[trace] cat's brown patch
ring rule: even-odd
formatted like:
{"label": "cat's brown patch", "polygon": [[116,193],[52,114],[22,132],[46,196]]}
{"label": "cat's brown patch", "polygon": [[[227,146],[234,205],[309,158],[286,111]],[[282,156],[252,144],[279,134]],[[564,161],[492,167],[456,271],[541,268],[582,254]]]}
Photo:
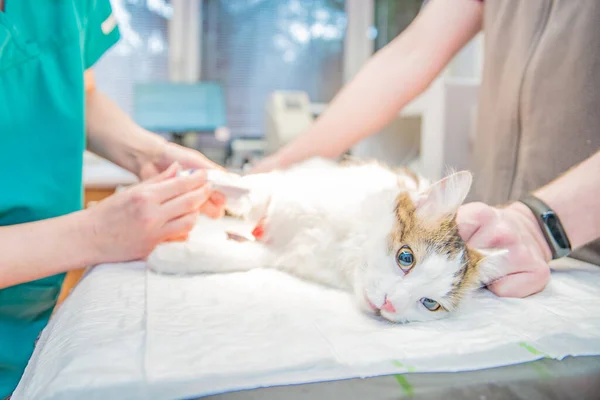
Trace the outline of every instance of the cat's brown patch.
{"label": "cat's brown patch", "polygon": [[445,296],[451,301],[455,308],[467,293],[479,287],[480,286],[479,277],[479,267],[484,258],[480,253],[467,247],[463,257],[463,266],[456,275],[452,290]]}
{"label": "cat's brown patch", "polygon": [[394,212],[396,220],[395,226],[390,236],[390,245],[395,248],[407,242],[421,242],[436,246],[442,252],[452,258],[458,255],[464,247],[464,243],[458,234],[458,227],[454,217],[450,217],[441,220],[434,224],[424,224],[418,219],[415,205],[408,193],[401,193],[396,199],[396,203]]}
{"label": "cat's brown patch", "polygon": [[416,208],[408,193],[401,193],[396,199],[394,212],[395,216],[395,225],[390,237],[390,253],[395,248],[400,248],[403,241],[405,233],[412,232],[416,227]]}
{"label": "cat's brown patch", "polygon": [[416,258],[415,264],[417,269],[419,263],[427,254],[434,252],[447,255],[450,260],[460,257],[461,269],[457,272],[451,289],[445,296],[446,302],[451,304],[450,310],[456,308],[466,293],[475,288],[479,285],[478,276],[478,267],[483,258],[477,251],[468,248],[460,236],[455,216],[445,217],[433,224],[423,222],[418,219],[416,206],[407,192],[397,196],[394,212],[396,221],[393,231],[389,234],[389,253],[391,254],[404,245],[410,246]]}

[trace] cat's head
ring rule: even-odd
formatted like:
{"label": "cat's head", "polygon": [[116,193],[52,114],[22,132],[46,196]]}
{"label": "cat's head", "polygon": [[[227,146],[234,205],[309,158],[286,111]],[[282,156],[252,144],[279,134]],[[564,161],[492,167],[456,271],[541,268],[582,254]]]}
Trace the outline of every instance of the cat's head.
{"label": "cat's head", "polygon": [[495,262],[502,252],[490,252],[468,248],[459,235],[456,220],[456,212],[467,196],[472,180],[471,174],[463,171],[451,175],[435,183],[423,192],[398,191],[373,197],[372,202],[364,205],[370,208],[365,261],[356,271],[355,282],[355,295],[360,306],[367,312],[378,314],[392,322],[428,321],[442,318],[458,308],[461,302],[466,300],[471,293],[499,274]]}

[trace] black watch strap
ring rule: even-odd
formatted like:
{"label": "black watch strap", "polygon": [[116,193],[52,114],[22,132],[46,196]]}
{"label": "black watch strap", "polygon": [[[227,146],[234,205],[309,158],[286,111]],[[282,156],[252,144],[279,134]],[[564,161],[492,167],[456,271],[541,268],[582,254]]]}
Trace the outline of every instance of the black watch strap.
{"label": "black watch strap", "polygon": [[538,222],[552,253],[552,259],[564,257],[571,253],[571,245],[566,232],[563,227],[558,216],[549,206],[535,196],[529,194],[520,199],[520,202],[526,205],[534,214]]}

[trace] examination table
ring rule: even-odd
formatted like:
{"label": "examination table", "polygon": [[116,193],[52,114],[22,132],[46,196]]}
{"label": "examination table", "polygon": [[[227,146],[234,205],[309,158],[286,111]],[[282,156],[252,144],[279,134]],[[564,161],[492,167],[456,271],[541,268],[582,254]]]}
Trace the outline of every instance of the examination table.
{"label": "examination table", "polygon": [[[12,399],[192,399],[201,397],[224,400],[247,399],[388,399],[408,397],[420,399],[600,399],[600,268],[564,259],[544,292],[526,299],[501,299],[482,289],[460,312],[447,319],[426,323],[392,324],[359,313],[346,293],[305,282],[277,271],[266,270],[187,277],[157,275],[147,270],[143,262],[103,265],[90,270],[56,313],[40,338],[24,376]],[[193,236],[219,234],[230,221],[213,222],[202,219]]]}

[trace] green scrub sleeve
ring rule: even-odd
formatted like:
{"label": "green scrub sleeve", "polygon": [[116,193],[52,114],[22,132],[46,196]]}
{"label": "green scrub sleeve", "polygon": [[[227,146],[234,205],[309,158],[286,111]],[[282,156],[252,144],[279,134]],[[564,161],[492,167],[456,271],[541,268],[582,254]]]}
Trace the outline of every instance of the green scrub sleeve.
{"label": "green scrub sleeve", "polygon": [[109,0],[89,0],[84,29],[84,63],[85,69],[89,68],[112,46],[120,39],[120,35],[118,25]]}

